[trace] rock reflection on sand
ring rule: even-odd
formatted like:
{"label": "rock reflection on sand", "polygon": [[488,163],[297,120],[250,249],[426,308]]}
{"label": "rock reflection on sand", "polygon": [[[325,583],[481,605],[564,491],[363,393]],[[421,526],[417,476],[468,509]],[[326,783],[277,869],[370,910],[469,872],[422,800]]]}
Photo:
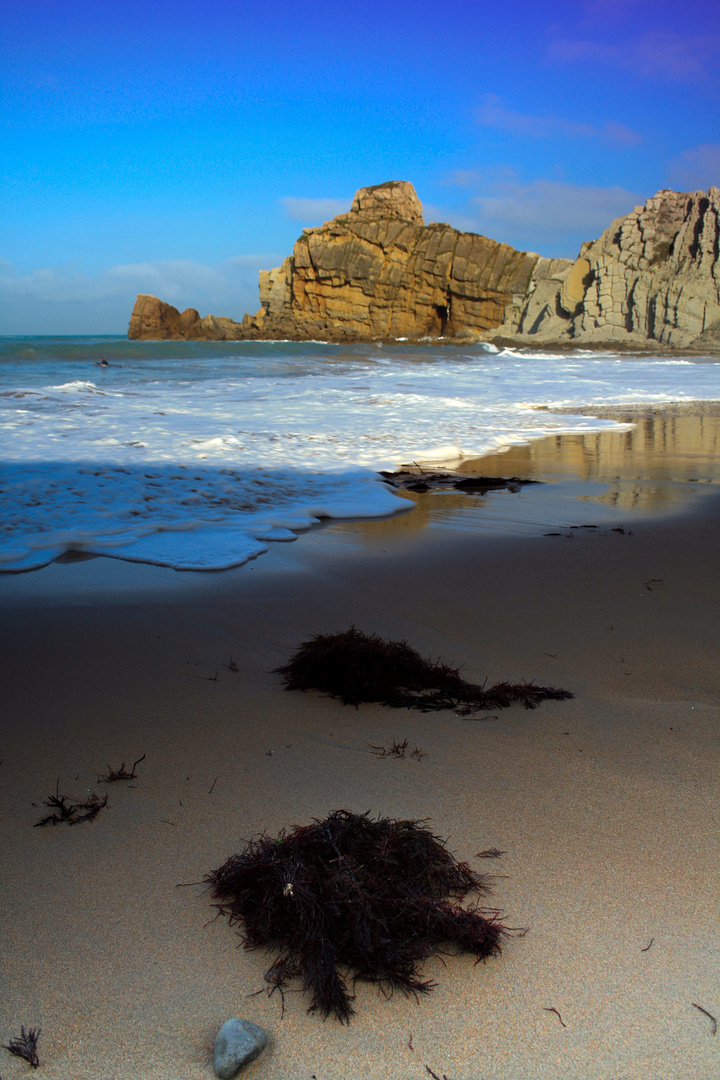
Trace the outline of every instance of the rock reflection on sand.
{"label": "rock reflection on sand", "polygon": [[389,520],[336,523],[332,531],[371,541],[384,541],[430,527],[479,528],[516,533],[535,533],[547,526],[590,520],[616,524],[622,514],[654,515],[684,509],[708,486],[720,482],[720,403],[690,403],[662,409],[611,407],[587,410],[588,415],[603,415],[634,426],[628,430],[551,436],[459,465],[459,472],[489,476],[516,476],[545,482],[515,491],[495,491],[479,497],[450,490],[420,494],[407,491],[400,493],[415,503],[415,512]]}

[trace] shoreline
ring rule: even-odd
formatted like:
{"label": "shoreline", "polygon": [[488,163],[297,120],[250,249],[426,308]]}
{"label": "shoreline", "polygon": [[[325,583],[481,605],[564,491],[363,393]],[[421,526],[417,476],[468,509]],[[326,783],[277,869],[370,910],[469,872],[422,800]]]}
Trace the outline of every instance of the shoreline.
{"label": "shoreline", "polygon": [[499,350],[508,349],[540,354],[559,353],[566,354],[576,352],[617,353],[624,358],[643,357],[654,355],[680,360],[685,356],[694,360],[704,356],[712,359],[720,355],[720,344],[708,341],[697,347],[691,345],[675,346],[652,340],[625,341],[609,339],[604,341],[586,341],[562,339],[554,341],[534,341],[525,337],[500,336],[474,339],[462,336],[450,337],[427,336],[419,338],[350,338],[340,341],[312,338],[249,337],[245,338],[199,338],[177,337],[153,338],[131,338],[125,331],[112,334],[32,334],[0,335],[0,341],[65,340],[71,341],[84,340],[121,342],[131,347],[133,343],[152,345],[182,343],[215,349],[219,346],[245,346],[255,344],[313,345],[347,347],[372,345],[416,347],[427,344],[457,348],[491,345]]}
{"label": "shoreline", "polygon": [[[70,550],[43,566],[0,571],[0,601],[22,603],[23,582],[33,581],[30,592],[42,591],[41,581],[48,580],[50,591],[93,588],[93,583],[120,577],[132,588],[127,569],[119,569],[118,564],[137,568],[136,576],[151,585],[151,575],[190,582],[209,573],[231,575],[260,563],[265,569],[274,559],[281,564],[288,561],[277,549],[304,544],[319,531],[333,529],[338,533],[350,530],[369,535],[402,520],[400,536],[448,521],[451,526],[536,535],[544,528],[559,527],[585,516],[590,507],[601,523],[614,513],[630,515],[683,512],[683,504],[698,497],[704,484],[720,482],[720,399],[551,408],[535,407],[538,411],[610,419],[633,429],[568,432],[541,436],[477,457],[467,457],[449,467],[460,475],[531,479],[521,499],[497,498],[502,492],[456,494],[450,490],[431,492],[419,498],[405,487],[391,487],[392,493],[416,505],[411,515],[401,509],[391,515],[355,518],[325,518],[280,539],[270,540],[267,549],[228,569],[188,570],[121,556]],[[80,573],[60,584],[59,568],[80,563],[96,563],[87,586]],[[699,486],[691,493],[687,480]],[[377,478],[397,475],[381,471]],[[429,473],[443,466],[427,465]]]}
{"label": "shoreline", "polygon": [[[0,1042],[39,1025],[41,1065],[49,1080],[200,1080],[213,1076],[209,1047],[228,1016],[246,1016],[270,1032],[270,1046],[240,1074],[250,1080],[342,1080],[357,1076],[396,1080],[429,1075],[495,1080],[587,1080],[710,1077],[718,1070],[718,1046],[695,1003],[720,1017],[716,849],[718,740],[717,639],[719,493],[712,485],[679,513],[636,514],[621,534],[601,502],[582,502],[599,526],[551,536],[476,529],[429,510],[424,523],[408,524],[415,515],[319,528],[235,571],[187,575],[127,563],[112,591],[17,596],[1,625],[5,707],[0,749],[4,953],[1,974]],[[263,988],[267,957],[238,949],[234,932],[213,914],[204,890],[176,885],[201,879],[257,832],[293,827],[342,807],[396,817],[428,818],[456,856],[496,875],[490,902],[529,934],[507,941],[502,955],[476,967],[469,957],[433,958],[421,969],[438,987],[419,1002],[358,985],[357,1015],[348,1029],[306,1014],[303,994],[287,993],[284,1017],[277,997],[247,996]],[[480,722],[366,705],[357,710],[320,695],[285,692],[273,671],[309,635],[345,629],[352,623],[461,666],[467,680],[526,679],[566,688],[577,696],[530,712],[514,707]],[[109,806],[90,824],[33,828],[58,780],[63,794],[109,793]],[[367,748],[407,739],[426,754],[421,760],[377,759]],[[128,784],[99,785],[100,774],[148,754]],[[2,1050],[3,1080],[19,1080],[28,1067]],[[514,448],[544,468],[551,447]],[[495,846],[508,853],[489,868],[474,853]],[[55,567],[76,579],[104,560]],[[175,585],[157,589],[150,579],[174,575]],[[695,491],[683,478],[662,483]]]}

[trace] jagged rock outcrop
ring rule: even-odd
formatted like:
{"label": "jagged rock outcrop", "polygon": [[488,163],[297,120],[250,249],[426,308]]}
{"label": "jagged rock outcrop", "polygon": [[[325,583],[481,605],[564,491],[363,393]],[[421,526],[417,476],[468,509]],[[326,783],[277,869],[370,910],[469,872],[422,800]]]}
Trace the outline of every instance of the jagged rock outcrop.
{"label": "jagged rock outcrop", "polygon": [[260,276],[261,311],[244,323],[248,330],[269,337],[300,337],[339,341],[409,339],[476,333],[483,336],[503,322],[514,297],[524,297],[540,257],[474,234],[460,232],[446,224],[423,225],[422,207],[411,183],[392,182],[359,190],[350,211],[317,228],[306,229],[295,245],[293,255],[279,268]]}
{"label": "jagged rock outcrop", "polygon": [[547,259],[438,222],[424,226],[421,204],[411,183],[395,181],[358,190],[350,211],[319,227],[306,229],[280,267],[259,273],[261,310],[239,322],[210,315],[202,319],[193,308],[182,313],[154,297],[139,295],[130,323],[130,338],[255,339],[327,340],[340,342],[443,337],[464,340],[511,340],[521,343],[660,343],[677,348],[720,346],[720,262],[718,258],[720,192],[682,194],[664,190],[611,225],[598,240],[583,245],[578,259]]}
{"label": "jagged rock outcrop", "polygon": [[131,320],[130,337],[313,339],[344,342],[449,336],[482,339],[506,320],[512,307],[519,312],[533,278],[542,279],[569,267],[572,261],[544,259],[472,233],[463,233],[445,224],[424,225],[421,204],[411,183],[395,181],[358,190],[350,211],[319,227],[304,229],[290,257],[278,268],[260,272],[260,310],[253,316],[246,315],[241,324],[209,316],[202,320],[193,309],[181,314],[152,296],[139,296]]}
{"label": "jagged rock outcrop", "polygon": [[139,294],[131,316],[128,335],[129,339],[150,340],[213,340],[236,339],[244,337],[242,325],[228,318],[209,315],[201,319],[197,310],[190,308],[180,313],[176,308],[149,294]]}
{"label": "jagged rock outcrop", "polygon": [[543,283],[534,284],[516,322],[511,320],[497,332],[535,341],[591,343],[614,342],[638,344],[654,341],[670,347],[716,349],[720,343],[720,189],[712,186],[708,192],[678,193],[664,189],[624,217],[614,221],[598,240],[585,244],[571,269]]}

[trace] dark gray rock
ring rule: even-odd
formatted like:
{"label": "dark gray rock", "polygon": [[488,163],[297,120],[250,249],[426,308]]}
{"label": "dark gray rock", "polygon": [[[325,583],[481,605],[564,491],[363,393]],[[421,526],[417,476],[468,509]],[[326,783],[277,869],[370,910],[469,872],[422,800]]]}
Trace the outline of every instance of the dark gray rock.
{"label": "dark gray rock", "polygon": [[264,1030],[251,1021],[239,1018],[231,1018],[222,1025],[215,1040],[213,1052],[213,1063],[216,1076],[222,1080],[231,1080],[242,1066],[257,1058],[267,1044],[267,1035]]}

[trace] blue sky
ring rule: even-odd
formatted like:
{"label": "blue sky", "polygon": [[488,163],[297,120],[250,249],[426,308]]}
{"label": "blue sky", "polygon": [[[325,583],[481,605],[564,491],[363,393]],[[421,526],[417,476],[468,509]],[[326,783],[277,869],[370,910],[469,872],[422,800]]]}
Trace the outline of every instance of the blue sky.
{"label": "blue sky", "polygon": [[478,0],[363,0],[280,0],[264,5],[237,0],[11,0],[0,11],[0,186],[0,333],[124,333],[137,291],[151,292],[176,305],[237,317],[258,307],[257,273],[288,255],[300,230],[348,209],[356,188],[393,179],[411,180],[424,204],[426,221],[439,220],[544,254],[575,256],[582,241],[596,237],[614,219],[665,186],[689,191],[720,184],[720,4],[715,0],[558,0],[500,4]]}

